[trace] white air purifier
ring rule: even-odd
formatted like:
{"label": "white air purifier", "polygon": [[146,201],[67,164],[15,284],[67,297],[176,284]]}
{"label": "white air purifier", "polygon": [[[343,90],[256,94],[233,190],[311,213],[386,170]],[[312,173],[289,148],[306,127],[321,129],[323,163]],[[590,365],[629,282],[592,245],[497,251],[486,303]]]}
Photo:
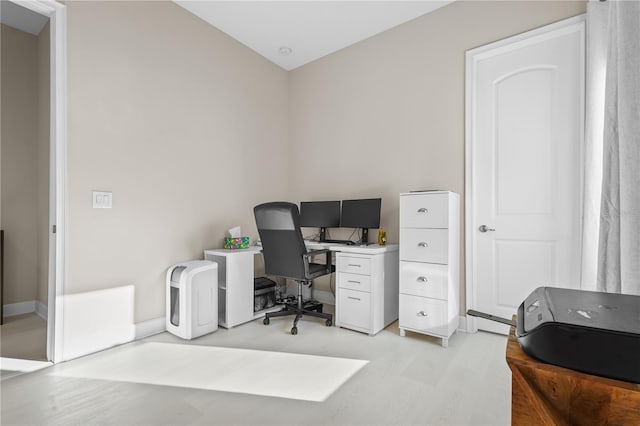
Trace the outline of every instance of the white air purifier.
{"label": "white air purifier", "polygon": [[173,334],[188,340],[216,331],[218,327],[218,266],[216,262],[205,260],[182,262],[168,269],[166,279],[166,330]]}

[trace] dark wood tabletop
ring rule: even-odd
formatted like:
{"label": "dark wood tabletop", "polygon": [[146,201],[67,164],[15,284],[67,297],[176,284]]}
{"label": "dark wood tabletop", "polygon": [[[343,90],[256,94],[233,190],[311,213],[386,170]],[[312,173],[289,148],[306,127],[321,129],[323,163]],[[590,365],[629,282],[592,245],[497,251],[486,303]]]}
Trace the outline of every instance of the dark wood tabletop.
{"label": "dark wood tabletop", "polygon": [[517,425],[640,425],[640,384],[630,383],[583,373],[535,360],[524,353],[515,335],[515,328],[511,327],[506,349],[506,360],[512,372],[512,424]]}

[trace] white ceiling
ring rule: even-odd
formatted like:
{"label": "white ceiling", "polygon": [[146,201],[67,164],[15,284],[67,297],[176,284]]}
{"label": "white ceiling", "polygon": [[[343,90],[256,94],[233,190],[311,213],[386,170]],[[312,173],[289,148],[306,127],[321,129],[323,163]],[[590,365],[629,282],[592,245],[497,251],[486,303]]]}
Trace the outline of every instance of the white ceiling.
{"label": "white ceiling", "polygon": [[[446,5],[453,1],[416,0],[412,1],[312,1],[305,0],[291,1],[247,1],[173,0],[179,5],[286,70],[293,69]],[[278,53],[281,47],[288,47],[293,51],[287,56]]]}
{"label": "white ceiling", "polygon": [[0,21],[1,23],[28,33],[35,35],[39,35],[49,18],[44,16],[11,2],[4,0],[0,0]]}

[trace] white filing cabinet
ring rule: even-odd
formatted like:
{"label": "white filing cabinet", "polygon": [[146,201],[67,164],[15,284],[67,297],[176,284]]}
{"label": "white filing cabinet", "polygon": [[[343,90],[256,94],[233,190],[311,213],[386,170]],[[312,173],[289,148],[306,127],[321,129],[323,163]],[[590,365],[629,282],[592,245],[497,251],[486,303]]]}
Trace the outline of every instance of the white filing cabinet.
{"label": "white filing cabinet", "polygon": [[458,327],[460,286],[459,281],[459,257],[460,195],[449,191],[408,192],[400,194],[400,249],[399,296],[399,325],[401,337],[407,330],[442,338],[442,347],[448,346],[448,340]]}
{"label": "white filing cabinet", "polygon": [[382,246],[372,245],[365,247],[355,247],[342,248],[336,254],[336,325],[342,327],[374,335],[398,318],[398,245],[392,245]]}

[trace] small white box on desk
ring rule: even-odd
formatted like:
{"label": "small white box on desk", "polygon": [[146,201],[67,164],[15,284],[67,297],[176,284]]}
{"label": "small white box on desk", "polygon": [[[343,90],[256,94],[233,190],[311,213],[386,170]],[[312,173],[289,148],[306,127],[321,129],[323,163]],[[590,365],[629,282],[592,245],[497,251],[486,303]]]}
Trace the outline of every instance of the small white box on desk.
{"label": "small white box on desk", "polygon": [[166,296],[166,325],[167,331],[184,339],[192,339],[216,331],[218,326],[218,263],[207,260],[200,260],[180,263],[173,266],[167,271],[166,281],[167,285]]}

